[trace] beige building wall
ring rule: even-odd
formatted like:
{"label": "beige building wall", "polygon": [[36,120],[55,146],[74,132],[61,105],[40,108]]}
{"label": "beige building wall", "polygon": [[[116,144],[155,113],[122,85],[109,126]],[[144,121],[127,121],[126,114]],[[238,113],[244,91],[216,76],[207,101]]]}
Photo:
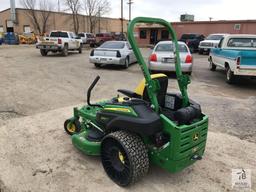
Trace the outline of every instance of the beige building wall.
{"label": "beige building wall", "polygon": [[[52,12],[49,18],[47,27],[47,31],[48,33],[52,30],[59,30],[74,31],[73,26],[72,15],[67,13],[53,12]],[[34,27],[33,20],[28,16],[27,11],[28,10],[24,9],[17,8],[16,10],[16,14],[17,22],[14,26],[14,32],[19,33],[19,34],[24,32],[24,28],[29,26],[32,32],[38,33],[38,30]],[[103,32],[121,32],[121,23],[120,19],[101,17],[99,23],[99,19],[97,19],[98,21],[96,24],[95,28],[94,33]],[[89,21],[88,17],[84,15],[79,15],[79,32],[90,32]],[[9,20],[10,16],[10,9],[6,9],[8,10],[1,11],[0,14],[0,28],[2,25],[5,33],[6,31],[6,21]],[[127,28],[128,22],[127,20],[124,20],[123,25],[124,32],[127,32]],[[37,14],[40,14],[40,11],[37,11]]]}
{"label": "beige building wall", "polygon": [[10,18],[10,14],[9,11],[4,11],[0,12],[0,28],[3,28],[4,32],[6,31],[6,21]]}

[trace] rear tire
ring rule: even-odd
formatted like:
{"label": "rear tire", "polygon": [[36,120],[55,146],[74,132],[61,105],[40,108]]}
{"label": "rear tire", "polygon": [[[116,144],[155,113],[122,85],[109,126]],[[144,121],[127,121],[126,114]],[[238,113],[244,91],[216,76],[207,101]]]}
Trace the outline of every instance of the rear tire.
{"label": "rear tire", "polygon": [[147,173],[149,168],[149,162],[148,153],[147,149],[145,145],[142,141],[141,138],[136,135],[131,134],[124,131],[118,131],[110,134],[106,136],[103,140],[101,144],[101,156],[102,164],[107,174],[110,178],[112,180],[117,184],[124,187],[129,185],[135,182]]}
{"label": "rear tire", "polygon": [[123,68],[126,69],[129,67],[129,59],[128,56],[125,60],[125,62]]}
{"label": "rear tire", "polygon": [[195,50],[194,46],[191,46],[190,48],[190,52],[193,53],[195,52]]}
{"label": "rear tire", "polygon": [[209,59],[209,67],[211,71],[215,71],[217,66],[213,63],[211,56]]}
{"label": "rear tire", "polygon": [[102,65],[98,63],[94,63],[94,64],[96,68],[100,68],[101,66]]}
{"label": "rear tire", "polygon": [[47,56],[48,52],[47,50],[41,49],[40,48],[40,52],[42,56]]}
{"label": "rear tire", "polygon": [[68,56],[68,46],[69,45],[65,44],[63,49],[62,52],[63,57],[64,56]]}
{"label": "rear tire", "polygon": [[231,70],[229,66],[227,66],[226,69],[226,81],[228,84],[232,84],[235,83],[236,78],[234,74]]}
{"label": "rear tire", "polygon": [[83,53],[82,52],[82,44],[80,44],[80,46],[78,50],[79,54]]}

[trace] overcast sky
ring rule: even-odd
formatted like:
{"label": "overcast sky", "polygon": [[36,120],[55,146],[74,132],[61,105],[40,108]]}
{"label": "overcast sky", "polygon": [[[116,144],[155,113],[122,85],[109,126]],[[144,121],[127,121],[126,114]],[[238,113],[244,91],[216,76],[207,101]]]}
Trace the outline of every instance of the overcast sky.
{"label": "overcast sky", "polygon": [[[256,19],[255,6],[256,8],[256,0],[133,0],[132,9],[132,17],[139,16],[143,16],[158,17],[163,18],[169,21],[178,21],[180,15],[186,13],[195,15],[195,20],[209,20],[209,17],[211,17],[215,20],[228,20],[251,19]],[[121,0],[109,0],[111,3],[111,13],[105,16],[120,18],[121,13],[120,9],[121,5]],[[0,0],[0,10],[4,9],[9,8],[9,0]],[[127,4],[128,0],[124,0],[124,17],[128,19],[128,6]],[[19,0],[16,0],[16,6],[20,8]],[[57,5],[57,0],[49,0],[56,3]],[[61,3],[65,0],[60,0]],[[64,7],[61,8],[64,9]]]}

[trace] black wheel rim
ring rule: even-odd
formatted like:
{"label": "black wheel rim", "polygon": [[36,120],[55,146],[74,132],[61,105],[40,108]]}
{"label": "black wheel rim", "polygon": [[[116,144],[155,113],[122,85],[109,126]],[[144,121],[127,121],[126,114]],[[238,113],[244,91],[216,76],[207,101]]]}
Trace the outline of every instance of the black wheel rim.
{"label": "black wheel rim", "polygon": [[128,156],[125,151],[124,149],[119,142],[114,139],[110,138],[108,138],[103,142],[102,147],[102,155],[101,153],[102,163],[104,168],[109,177],[116,183],[119,185],[123,186],[127,185],[130,181],[131,176],[130,162]]}

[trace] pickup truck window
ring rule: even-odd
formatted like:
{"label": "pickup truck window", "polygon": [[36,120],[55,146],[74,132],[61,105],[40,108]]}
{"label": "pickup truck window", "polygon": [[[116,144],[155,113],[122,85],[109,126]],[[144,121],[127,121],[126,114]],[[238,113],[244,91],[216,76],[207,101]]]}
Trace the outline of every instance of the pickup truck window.
{"label": "pickup truck window", "polygon": [[93,38],[93,35],[91,34],[86,34],[86,37],[89,38]]}
{"label": "pickup truck window", "polygon": [[224,37],[222,37],[218,45],[218,48],[221,48],[223,43]]}
{"label": "pickup truck window", "polygon": [[247,47],[255,48],[256,46],[256,38],[233,38],[229,39],[229,40],[227,44],[228,47],[245,47],[249,48]]}
{"label": "pickup truck window", "polygon": [[208,40],[222,40],[220,39],[224,36],[222,35],[210,35],[205,39]]}
{"label": "pickup truck window", "polygon": [[68,34],[65,32],[51,32],[50,37],[55,37],[68,38]]}
{"label": "pickup truck window", "polygon": [[104,37],[104,35],[102,34],[96,34],[96,37]]}
{"label": "pickup truck window", "polygon": [[182,39],[195,39],[196,37],[196,35],[194,34],[183,34],[181,38]]}
{"label": "pickup truck window", "polygon": [[85,37],[84,33],[79,33],[78,36],[81,37]]}

